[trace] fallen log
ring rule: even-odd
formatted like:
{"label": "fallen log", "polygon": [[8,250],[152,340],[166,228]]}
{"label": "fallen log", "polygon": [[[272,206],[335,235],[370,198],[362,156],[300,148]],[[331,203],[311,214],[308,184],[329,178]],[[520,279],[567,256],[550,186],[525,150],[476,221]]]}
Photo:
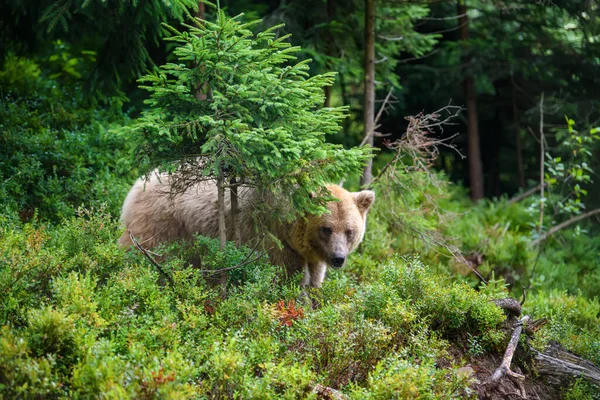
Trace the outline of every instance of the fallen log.
{"label": "fallen log", "polygon": [[543,353],[532,349],[534,365],[539,374],[547,379],[552,383],[559,384],[566,379],[582,377],[594,384],[600,387],[600,368],[591,362],[582,358],[567,350],[557,343],[552,343]]}

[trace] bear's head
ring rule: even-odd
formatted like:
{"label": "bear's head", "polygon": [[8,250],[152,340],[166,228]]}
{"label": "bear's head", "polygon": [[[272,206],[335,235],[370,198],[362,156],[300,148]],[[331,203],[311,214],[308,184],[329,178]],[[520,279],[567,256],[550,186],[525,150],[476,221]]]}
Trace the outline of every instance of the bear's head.
{"label": "bear's head", "polygon": [[320,216],[312,216],[308,217],[305,234],[312,253],[319,261],[323,261],[335,268],[341,268],[345,264],[347,256],[359,245],[364,236],[367,213],[375,198],[375,192],[368,190],[357,192],[349,192],[337,185],[326,185],[331,195],[339,200],[328,203],[327,207],[329,211]]}

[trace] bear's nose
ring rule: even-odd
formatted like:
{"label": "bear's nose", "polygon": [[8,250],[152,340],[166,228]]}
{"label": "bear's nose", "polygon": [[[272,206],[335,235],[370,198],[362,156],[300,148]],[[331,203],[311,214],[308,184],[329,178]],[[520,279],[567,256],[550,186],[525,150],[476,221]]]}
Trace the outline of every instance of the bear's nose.
{"label": "bear's nose", "polygon": [[337,268],[338,268],[342,267],[345,261],[345,257],[340,255],[334,255],[332,258],[332,267]]}

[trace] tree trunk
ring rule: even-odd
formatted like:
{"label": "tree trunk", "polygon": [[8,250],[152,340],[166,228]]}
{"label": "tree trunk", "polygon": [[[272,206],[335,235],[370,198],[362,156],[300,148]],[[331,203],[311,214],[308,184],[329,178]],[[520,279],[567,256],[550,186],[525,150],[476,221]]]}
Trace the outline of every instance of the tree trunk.
{"label": "tree trunk", "polygon": [[[478,127],[478,121],[476,97],[473,78],[468,70],[468,66],[463,67],[464,80],[463,84],[468,118],[467,138],[468,142],[468,161],[471,196],[472,200],[476,201],[484,198],[484,191],[482,165],[480,151],[480,141]],[[457,12],[458,18],[460,41],[465,42],[469,40],[468,19],[466,14],[467,8],[464,0],[458,0]],[[463,65],[468,64],[468,57],[463,57]]]}
{"label": "tree trunk", "polygon": [[[205,82],[199,82],[195,86],[194,91],[196,99],[202,101],[207,99],[207,88]],[[198,9],[194,16],[200,19],[205,20],[205,4],[202,2],[198,2]],[[205,66],[196,66],[203,69]]]}
{"label": "tree trunk", "polygon": [[230,181],[231,186],[230,193],[231,216],[233,228],[233,235],[234,241],[238,247],[241,246],[241,226],[239,204],[237,180],[233,177]]}
{"label": "tree trunk", "polygon": [[[364,60],[365,64],[364,68],[365,72],[364,79],[364,128],[363,137],[367,139],[365,144],[372,146],[374,142],[373,137],[375,110],[375,84],[374,80],[375,76],[375,9],[375,0],[365,0],[365,55]],[[370,159],[364,169],[360,182],[362,186],[368,186],[372,180],[372,159]]]}
{"label": "tree trunk", "polygon": [[[326,65],[326,70],[331,71],[332,67],[330,57],[333,57],[334,50],[333,47],[334,39],[334,35],[330,32],[331,27],[330,25],[333,19],[334,13],[334,0],[326,0],[326,7],[327,21],[329,29],[327,33],[327,37],[325,50],[325,54],[327,58]],[[330,107],[330,103],[332,90],[331,86],[324,87],[324,92],[325,98],[324,107]]]}
{"label": "tree trunk", "polygon": [[203,20],[205,19],[205,6],[204,2],[200,1],[198,4],[198,9],[195,14],[195,18],[196,17]]}
{"label": "tree trunk", "polygon": [[225,186],[224,173],[222,165],[219,168],[219,173],[217,179],[218,199],[218,222],[219,230],[220,250],[225,250],[227,238],[226,221],[225,196]]}
{"label": "tree trunk", "polygon": [[519,184],[520,188],[525,188],[525,181],[523,161],[522,146],[520,132],[520,121],[518,108],[516,94],[516,90],[515,86],[514,77],[511,75],[512,99],[513,120],[515,132],[515,137],[516,153]]}

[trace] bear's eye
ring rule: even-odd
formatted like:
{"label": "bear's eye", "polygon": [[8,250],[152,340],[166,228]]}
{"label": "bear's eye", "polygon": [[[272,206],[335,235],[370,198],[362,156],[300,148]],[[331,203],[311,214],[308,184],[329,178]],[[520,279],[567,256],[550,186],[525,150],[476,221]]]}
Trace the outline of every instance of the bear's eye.
{"label": "bear's eye", "polygon": [[353,230],[349,229],[347,231],[346,229],[346,233],[345,231],[347,237],[352,237],[354,233]]}
{"label": "bear's eye", "polygon": [[321,227],[320,230],[323,235],[331,235],[332,233],[332,229],[329,227]]}

